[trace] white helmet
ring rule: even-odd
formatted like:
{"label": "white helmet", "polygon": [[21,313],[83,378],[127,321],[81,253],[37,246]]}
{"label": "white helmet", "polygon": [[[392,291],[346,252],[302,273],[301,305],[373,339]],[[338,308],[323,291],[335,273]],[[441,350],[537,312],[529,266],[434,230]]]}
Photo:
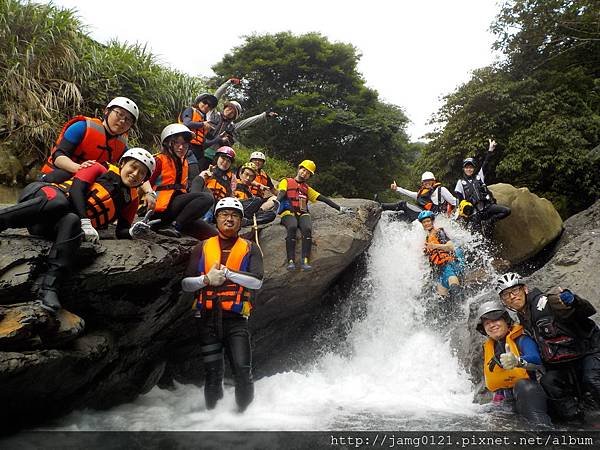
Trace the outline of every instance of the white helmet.
{"label": "white helmet", "polygon": [[236,112],[236,117],[234,118],[238,118],[242,113],[242,108],[239,102],[235,101],[228,101],[224,104],[224,108],[228,106],[232,106],[235,110]]}
{"label": "white helmet", "polygon": [[435,177],[433,173],[429,171],[427,171],[422,174],[421,179],[422,182],[428,180],[435,180]]}
{"label": "white helmet", "polygon": [[239,211],[243,218],[244,213],[244,209],[242,203],[237,198],[231,197],[226,197],[219,200],[216,205],[214,215],[215,213],[215,217],[219,211],[225,209],[233,209]]}
{"label": "white helmet", "polygon": [[146,175],[145,180],[148,180],[154,171],[155,167],[155,160],[153,156],[146,150],[142,148],[131,148],[126,151],[119,160],[119,165],[125,158],[131,158],[136,160],[140,162],[146,166],[148,170],[147,177]]}
{"label": "white helmet", "polygon": [[184,134],[184,138],[188,141],[193,137],[192,131],[186,126],[182,124],[176,123],[168,125],[163,129],[161,133],[160,140],[161,144],[164,144],[165,140],[170,137],[174,135],[180,134]]}
{"label": "white helmet", "polygon": [[506,289],[519,285],[523,285],[524,284],[520,276],[516,273],[508,272],[496,280],[496,284],[495,289],[498,294],[499,294]]}
{"label": "white helmet", "polygon": [[266,161],[266,157],[265,157],[264,153],[263,153],[259,151],[254,151],[256,152],[251,153],[249,160],[256,159]]}
{"label": "white helmet", "polygon": [[113,107],[120,107],[124,109],[130,113],[134,116],[135,121],[137,121],[139,117],[139,111],[138,107],[135,102],[125,97],[115,97],[110,101],[106,107],[109,109]]}
{"label": "white helmet", "polygon": [[485,302],[480,306],[477,313],[478,321],[476,326],[476,330],[482,334],[486,335],[483,324],[483,320],[497,320],[503,317],[507,322],[510,326],[512,324],[512,320],[505,307],[496,300]]}

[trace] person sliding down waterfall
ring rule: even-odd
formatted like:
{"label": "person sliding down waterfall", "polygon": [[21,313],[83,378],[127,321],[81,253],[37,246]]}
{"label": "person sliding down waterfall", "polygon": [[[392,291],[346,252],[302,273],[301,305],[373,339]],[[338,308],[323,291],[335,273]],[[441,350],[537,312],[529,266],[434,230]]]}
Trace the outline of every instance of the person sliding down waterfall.
{"label": "person sliding down waterfall", "polygon": [[279,192],[276,200],[280,202],[281,218],[281,224],[285,226],[287,231],[286,244],[287,261],[288,261],[287,269],[291,271],[296,269],[295,255],[296,237],[297,229],[300,229],[302,236],[302,256],[300,268],[304,271],[311,270],[313,266],[309,265],[312,242],[312,228],[311,217],[308,210],[308,202],[321,201],[342,213],[353,213],[352,208],[341,206],[309,187],[306,181],[316,172],[316,164],[310,160],[304,160],[299,164],[297,173],[295,177],[282,179],[278,186]]}
{"label": "person sliding down waterfall", "polygon": [[421,186],[418,192],[411,191],[398,186],[395,181],[390,185],[390,189],[394,192],[400,193],[411,198],[417,202],[419,206],[409,204],[405,201],[401,201],[396,203],[382,203],[381,206],[383,210],[401,211],[403,213],[400,218],[409,222],[414,221],[422,210],[432,211],[436,214],[443,213],[450,214],[457,204],[457,200],[446,187],[442,186],[440,182],[436,181],[434,174],[429,171],[425,171],[421,177]]}
{"label": "person sliding down waterfall", "polygon": [[244,211],[241,203],[238,199],[227,197],[218,201],[215,207],[215,217],[219,234],[199,243],[193,250],[182,284],[183,292],[197,292],[194,307],[205,371],[205,382],[204,393],[207,409],[213,409],[219,399],[223,398],[223,349],[227,355],[235,378],[235,398],[239,410],[243,412],[252,401],[254,396],[250,334],[248,326],[248,319],[251,309],[251,291],[259,290],[262,286],[263,272],[263,259],[259,248],[256,244],[238,236]]}
{"label": "person sliding down waterfall", "polygon": [[445,297],[450,296],[452,300],[459,300],[462,293],[462,289],[460,285],[459,276],[462,271],[460,262],[456,255],[455,248],[453,243],[442,228],[435,228],[434,223],[435,215],[430,211],[423,211],[418,215],[418,219],[427,233],[425,247],[425,252],[438,278],[436,285],[436,290],[440,296]]}
{"label": "person sliding down waterfall", "polygon": [[478,311],[478,322],[476,326],[477,331],[488,338],[483,345],[484,355],[483,365],[485,384],[488,390],[494,394],[493,404],[510,404],[517,413],[538,427],[551,428],[552,424],[548,412],[547,397],[541,385],[536,381],[537,371],[542,369],[542,361],[536,342],[525,333],[522,325],[514,324],[512,319],[504,307],[497,301],[487,301],[481,305]]}

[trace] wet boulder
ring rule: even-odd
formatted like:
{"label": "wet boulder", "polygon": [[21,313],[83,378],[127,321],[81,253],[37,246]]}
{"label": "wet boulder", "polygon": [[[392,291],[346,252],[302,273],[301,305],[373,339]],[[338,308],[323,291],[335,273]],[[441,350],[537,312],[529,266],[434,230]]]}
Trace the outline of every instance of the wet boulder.
{"label": "wet boulder", "polygon": [[499,204],[511,207],[511,215],[495,224],[494,238],[500,245],[500,251],[499,256],[515,264],[525,261],[534,256],[559,237],[562,231],[562,219],[550,201],[533,194],[526,188],[516,188],[508,184],[499,183],[489,186]]}

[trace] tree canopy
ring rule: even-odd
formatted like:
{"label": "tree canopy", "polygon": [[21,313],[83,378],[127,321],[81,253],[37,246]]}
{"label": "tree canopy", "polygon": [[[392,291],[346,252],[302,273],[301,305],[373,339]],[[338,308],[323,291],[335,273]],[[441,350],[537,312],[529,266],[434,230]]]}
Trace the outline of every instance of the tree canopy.
{"label": "tree canopy", "polygon": [[526,186],[539,195],[549,198],[564,216],[580,211],[598,198],[600,161],[600,78],[600,7],[597,2],[582,0],[510,0],[504,2],[492,28],[497,37],[495,48],[504,52],[505,58],[500,64],[475,71],[471,80],[446,97],[445,103],[433,119],[441,128],[431,135],[432,141],[418,162],[418,167],[438,170],[447,180],[460,173],[462,159],[467,156],[483,156],[489,136],[499,142],[497,153],[486,180],[509,182],[517,186]]}
{"label": "tree canopy", "polygon": [[266,110],[275,110],[281,117],[264,127],[251,128],[244,136],[244,144],[265,146],[270,153],[296,163],[306,158],[314,160],[319,168],[315,185],[325,193],[336,193],[347,196],[368,196],[378,190],[382,178],[391,177],[398,168],[392,161],[398,161],[406,150],[408,141],[404,130],[408,120],[400,108],[382,103],[378,98],[377,92],[367,87],[356,67],[360,56],[352,45],[341,43],[332,43],[316,32],[298,36],[287,33],[248,36],[244,44],[225,56],[213,69],[220,79],[231,76],[242,77],[240,89],[230,94],[245,107],[245,115],[257,114]]}

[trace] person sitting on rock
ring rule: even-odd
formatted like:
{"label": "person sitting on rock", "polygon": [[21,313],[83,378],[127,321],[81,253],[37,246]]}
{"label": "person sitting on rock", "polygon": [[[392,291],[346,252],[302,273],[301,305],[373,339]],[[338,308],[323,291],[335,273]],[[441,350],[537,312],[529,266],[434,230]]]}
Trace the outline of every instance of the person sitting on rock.
{"label": "person sitting on rock", "polygon": [[161,134],[161,153],[155,156],[156,168],[150,180],[151,185],[158,194],[155,207],[150,217],[152,219],[160,219],[160,224],[156,225],[160,233],[180,238],[180,231],[198,238],[205,238],[217,234],[212,226],[201,220],[214,204],[213,197],[210,192],[188,192],[188,161],[186,157],[190,140],[194,134],[183,124],[170,124],[164,128]]}
{"label": "person sitting on rock", "polygon": [[259,151],[251,152],[250,158],[250,162],[254,163],[257,169],[257,174],[252,184],[251,191],[254,196],[267,197],[275,196],[279,193],[274,186],[270,176],[265,172],[263,168],[266,162],[266,157],[264,153]]}
{"label": "person sitting on rock", "polygon": [[436,228],[434,225],[435,215],[430,211],[423,211],[418,215],[418,219],[427,233],[425,247],[425,252],[434,271],[437,277],[436,288],[439,295],[444,298],[449,296],[454,300],[460,300],[462,289],[460,285],[459,276],[462,272],[461,263],[457,256],[455,246],[446,233],[443,228]]}
{"label": "person sitting on rock", "polygon": [[263,271],[263,261],[261,251],[256,244],[238,236],[244,211],[241,203],[238,199],[227,197],[218,201],[215,207],[215,213],[218,235],[201,242],[194,248],[182,284],[183,291],[197,293],[194,303],[195,316],[200,336],[200,348],[203,358],[205,373],[204,395],[207,409],[215,408],[217,401],[223,397],[223,354],[225,350],[235,379],[235,398],[239,410],[243,412],[252,401],[254,396],[250,334],[247,321],[251,311],[251,294],[262,287]]}
{"label": "person sitting on rock", "polygon": [[390,186],[391,190],[402,194],[411,198],[417,202],[418,206],[409,204],[405,201],[401,201],[396,203],[381,203],[382,210],[403,211],[402,218],[409,222],[416,220],[420,212],[424,210],[432,211],[434,214],[444,213],[449,215],[457,204],[456,198],[451,194],[449,190],[436,180],[433,172],[425,171],[421,177],[421,186],[418,192],[411,191],[398,186],[395,181]]}
{"label": "person sitting on rock", "polygon": [[509,216],[511,212],[510,208],[497,204],[495,199],[485,183],[484,176],[484,170],[488,162],[491,155],[496,147],[496,141],[489,139],[489,148],[480,169],[475,176],[475,162],[474,158],[466,158],[463,162],[463,177],[457,181],[455,188],[455,194],[459,204],[464,200],[472,206],[472,214],[464,217],[473,229],[480,231],[485,227],[485,235],[491,234],[491,228],[496,221],[503,219]]}
{"label": "person sitting on rock", "polygon": [[493,403],[510,403],[517,412],[535,426],[548,428],[552,426],[548,411],[547,398],[545,392],[536,380],[537,371],[542,369],[542,361],[536,342],[524,332],[523,326],[514,323],[507,310],[496,300],[484,302],[479,308],[477,313],[478,319],[476,330],[488,338],[483,345],[484,360],[483,365],[485,385],[494,395]]}
{"label": "person sitting on rock", "polygon": [[34,182],[25,187],[17,204],[0,211],[0,231],[10,228],[27,228],[32,235],[39,235],[54,241],[47,259],[48,270],[44,274],[38,294],[38,299],[46,310],[54,312],[61,308],[58,293],[63,281],[72,267],[82,236],[85,240],[95,243],[100,239],[96,229],[106,228],[108,224],[117,220],[116,237],[120,239],[131,239],[138,236],[149,228],[148,224],[141,222],[132,225],[138,206],[137,188],[149,178],[155,167],[154,158],[146,150],[139,148],[131,148],[124,153],[119,162],[119,167],[110,165],[108,170],[99,163],[88,165],[77,171],[73,179],[59,185],[42,182]]}
{"label": "person sitting on rock", "polygon": [[308,202],[321,201],[343,213],[353,213],[352,208],[341,206],[311,188],[306,182],[316,172],[316,164],[310,160],[304,160],[299,164],[297,173],[295,177],[282,179],[278,186],[279,192],[277,200],[280,204],[281,223],[287,229],[286,246],[287,259],[288,263],[287,269],[291,271],[296,269],[295,254],[297,228],[299,228],[302,234],[301,259],[300,269],[304,271],[311,270],[310,258],[312,243],[312,223],[308,208]]}
{"label": "person sitting on rock", "polygon": [[248,223],[252,222],[255,215],[257,224],[263,224],[271,222],[276,219],[276,212],[278,208],[278,203],[275,196],[271,196],[271,198],[267,199],[260,196],[256,196],[252,193],[252,189],[258,170],[256,166],[253,162],[248,162],[241,166],[238,172],[239,174],[236,186],[235,195],[243,204],[245,213],[245,218]]}
{"label": "person sitting on rock", "polygon": [[595,407],[600,406],[600,330],[597,325],[591,318],[597,311],[591,303],[568,290],[559,287],[546,294],[536,288],[530,289],[522,280],[518,274],[509,272],[503,275],[497,280],[495,288],[502,302],[508,309],[517,312],[519,320],[528,334],[534,338],[539,348],[546,372],[540,381],[549,398],[553,413],[560,419],[567,420],[579,419],[583,417],[583,395],[589,395]]}
{"label": "person sitting on rock", "polygon": [[[124,97],[116,97],[109,102],[104,111],[103,120],[79,115],[68,121],[63,127],[47,161],[41,169],[42,174],[41,181],[52,183],[61,183],[71,178],[79,169],[88,167],[96,162],[105,164],[116,164],[127,149],[127,141],[128,132],[137,121],[139,117],[139,108],[131,99]],[[145,201],[150,207],[154,206],[155,199],[151,187],[148,183],[144,183],[142,190],[145,195]]]}

